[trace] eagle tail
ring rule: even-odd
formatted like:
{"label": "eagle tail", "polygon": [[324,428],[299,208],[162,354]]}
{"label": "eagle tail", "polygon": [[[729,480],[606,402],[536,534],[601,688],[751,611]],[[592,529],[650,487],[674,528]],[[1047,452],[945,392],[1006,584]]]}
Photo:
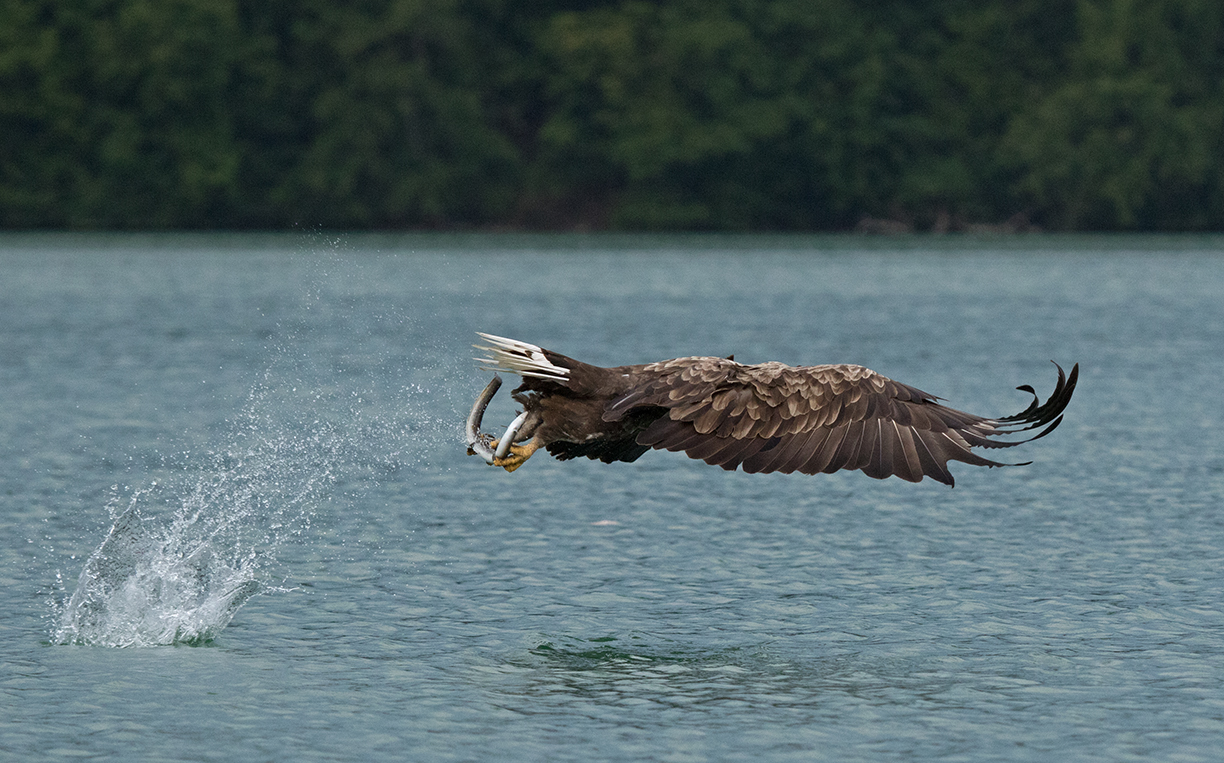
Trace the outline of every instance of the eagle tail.
{"label": "eagle tail", "polygon": [[550,353],[537,346],[528,343],[484,333],[477,332],[489,345],[472,345],[477,349],[486,351],[490,357],[475,358],[483,370],[511,373],[526,377],[538,378],[566,385],[569,381],[569,369],[555,364],[548,357]]}

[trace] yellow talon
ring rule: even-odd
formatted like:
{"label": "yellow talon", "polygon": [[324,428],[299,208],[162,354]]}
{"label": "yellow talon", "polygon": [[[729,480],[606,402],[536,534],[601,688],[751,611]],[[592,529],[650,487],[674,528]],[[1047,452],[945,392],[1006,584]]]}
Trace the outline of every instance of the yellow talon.
{"label": "yellow talon", "polygon": [[[501,458],[495,458],[492,465],[502,467],[508,472],[512,472],[521,466],[542,446],[538,438],[534,438],[521,445],[511,445],[508,454]],[[498,443],[495,439],[491,444],[491,449],[496,450]]]}

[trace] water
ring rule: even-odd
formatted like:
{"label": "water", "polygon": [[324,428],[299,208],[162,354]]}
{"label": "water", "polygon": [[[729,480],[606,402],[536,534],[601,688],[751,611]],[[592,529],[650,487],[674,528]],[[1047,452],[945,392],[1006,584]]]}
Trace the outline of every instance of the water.
{"label": "water", "polygon": [[[1224,439],[1218,398],[1224,363],[1224,241],[1206,238],[710,238],[198,236],[176,237],[10,236],[0,240],[0,598],[0,754],[15,760],[724,760],[1214,760],[1224,740]],[[1059,431],[1016,452],[1033,466],[988,470],[953,464],[957,488],[846,475],[741,475],[661,452],[631,464],[559,463],[541,453],[512,475],[463,455],[462,419],[487,378],[470,360],[475,330],[526,339],[601,365],[733,352],[739,361],[858,362],[980,413],[1012,413],[1028,403],[1016,384],[1053,387],[1052,360],[1081,363],[1081,384]],[[485,417],[491,431],[514,415],[504,391]]]}

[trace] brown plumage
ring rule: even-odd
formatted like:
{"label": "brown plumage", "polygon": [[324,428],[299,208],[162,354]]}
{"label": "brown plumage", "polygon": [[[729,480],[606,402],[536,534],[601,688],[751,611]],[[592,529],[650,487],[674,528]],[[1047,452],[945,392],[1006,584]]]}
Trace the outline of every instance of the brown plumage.
{"label": "brown plumage", "polygon": [[[491,357],[480,359],[486,369],[520,374],[524,380],[512,395],[525,408],[520,427],[506,433],[514,444],[506,455],[489,461],[513,471],[541,446],[561,460],[582,456],[607,462],[635,460],[651,448],[679,451],[728,470],[816,474],[855,468],[874,478],[898,477],[916,482],[927,476],[951,486],[955,482],[946,465],[953,460],[981,466],[1007,466],[976,454],[970,448],[1006,448],[1044,436],[1060,423],[1077,381],[1078,365],[1066,376],[1060,366],[1054,394],[1043,404],[1029,385],[1017,388],[1035,396],[1027,409],[1009,417],[987,418],[943,406],[931,395],[856,365],[793,367],[774,362],[746,366],[730,358],[688,357],[641,365],[601,368],[522,342],[482,334]],[[1041,430],[1019,442],[991,439],[1032,430]]]}

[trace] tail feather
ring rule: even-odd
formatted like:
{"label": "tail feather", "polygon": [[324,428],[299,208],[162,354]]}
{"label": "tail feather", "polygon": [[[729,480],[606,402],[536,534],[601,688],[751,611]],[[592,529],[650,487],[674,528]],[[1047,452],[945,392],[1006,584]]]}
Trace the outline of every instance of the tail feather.
{"label": "tail feather", "polygon": [[472,345],[477,349],[488,352],[491,357],[475,358],[483,370],[511,373],[526,377],[537,378],[564,384],[569,381],[569,369],[554,364],[548,360],[543,349],[532,344],[480,332],[476,333],[490,345]]}

